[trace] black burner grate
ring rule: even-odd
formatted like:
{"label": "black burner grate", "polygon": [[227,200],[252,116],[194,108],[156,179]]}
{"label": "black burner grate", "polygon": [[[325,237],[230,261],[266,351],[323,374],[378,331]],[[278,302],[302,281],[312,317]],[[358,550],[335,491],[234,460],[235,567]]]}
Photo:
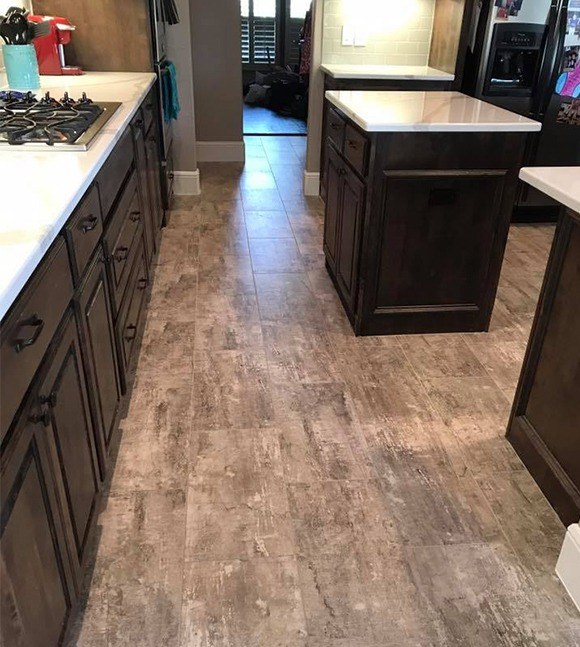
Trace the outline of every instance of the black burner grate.
{"label": "black burner grate", "polygon": [[31,93],[24,95],[6,93],[0,100],[0,140],[13,145],[19,145],[31,142],[44,143],[50,146],[57,144],[74,144],[97,120],[103,112],[103,108],[89,100],[85,94],[77,101],[70,98],[67,94],[58,102],[47,93],[40,101]]}

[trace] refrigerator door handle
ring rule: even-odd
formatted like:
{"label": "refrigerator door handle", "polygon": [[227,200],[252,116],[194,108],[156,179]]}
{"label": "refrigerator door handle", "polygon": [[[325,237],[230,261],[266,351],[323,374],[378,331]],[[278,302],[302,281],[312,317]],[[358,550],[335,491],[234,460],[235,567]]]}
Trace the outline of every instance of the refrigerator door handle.
{"label": "refrigerator door handle", "polygon": [[538,94],[538,103],[536,107],[535,112],[540,115],[545,115],[553,94],[558,76],[560,72],[559,66],[565,42],[567,26],[567,2],[562,2],[557,11],[557,15],[553,30],[547,35],[553,44],[544,63],[542,73],[539,78],[539,86],[542,90]]}

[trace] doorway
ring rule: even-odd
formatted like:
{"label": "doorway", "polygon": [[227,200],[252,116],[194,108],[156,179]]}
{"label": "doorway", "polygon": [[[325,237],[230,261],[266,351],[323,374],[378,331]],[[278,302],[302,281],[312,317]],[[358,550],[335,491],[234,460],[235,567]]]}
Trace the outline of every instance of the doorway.
{"label": "doorway", "polygon": [[254,137],[285,136],[306,137],[307,125],[309,66],[304,64],[304,55],[309,56],[309,49],[304,45],[309,36],[309,25],[311,0],[240,0],[241,33],[241,54],[243,85],[243,136]]}

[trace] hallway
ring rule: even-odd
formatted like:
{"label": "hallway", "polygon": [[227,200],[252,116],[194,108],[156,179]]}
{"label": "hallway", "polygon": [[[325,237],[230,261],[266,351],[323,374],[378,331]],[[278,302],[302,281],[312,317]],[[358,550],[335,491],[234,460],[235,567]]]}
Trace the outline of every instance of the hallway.
{"label": "hallway", "polygon": [[325,269],[322,249],[323,203],[301,196],[305,143],[302,138],[247,137],[247,162],[243,170],[235,165],[202,165],[202,197],[178,199],[165,231],[155,273],[151,303],[130,406],[124,421],[115,469],[98,523],[100,537],[85,610],[77,622],[77,645],[84,647],[568,647],[580,644],[580,617],[553,572],[565,529],[503,437],[554,230],[548,226],[512,227],[492,327],[489,334],[355,338]]}

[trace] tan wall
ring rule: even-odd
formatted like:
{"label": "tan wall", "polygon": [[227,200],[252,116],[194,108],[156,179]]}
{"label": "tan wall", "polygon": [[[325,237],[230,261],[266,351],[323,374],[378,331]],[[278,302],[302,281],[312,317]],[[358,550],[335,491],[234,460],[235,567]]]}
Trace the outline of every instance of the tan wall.
{"label": "tan wall", "polygon": [[174,141],[174,163],[176,171],[196,171],[197,165],[195,143],[196,136],[195,129],[195,121],[193,83],[192,47],[189,0],[176,0],[177,7],[181,18],[179,25],[168,26],[168,56],[175,63],[178,77],[178,82],[181,111],[177,121],[173,123]]}
{"label": "tan wall", "polygon": [[[427,65],[436,0],[324,0],[323,63],[410,65]],[[343,24],[348,24],[367,33],[367,43],[365,47],[342,46],[342,28]]]}
{"label": "tan wall", "polygon": [[190,0],[190,14],[192,42],[196,132],[198,141],[227,142],[242,141],[242,78],[240,40],[240,12],[238,0]]}

